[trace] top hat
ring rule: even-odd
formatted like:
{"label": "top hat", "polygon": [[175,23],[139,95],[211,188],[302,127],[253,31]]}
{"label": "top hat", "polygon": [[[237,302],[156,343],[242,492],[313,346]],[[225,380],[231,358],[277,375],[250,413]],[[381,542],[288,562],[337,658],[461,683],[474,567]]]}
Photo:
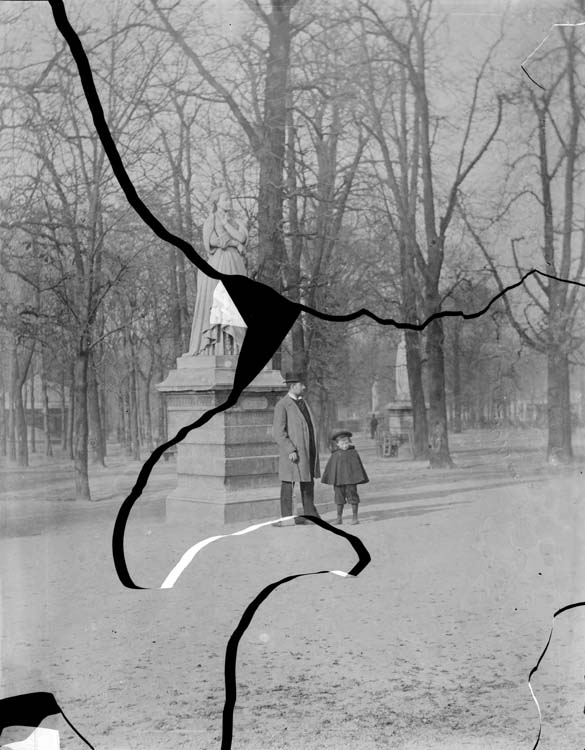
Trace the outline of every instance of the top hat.
{"label": "top hat", "polygon": [[301,373],[297,372],[287,372],[283,377],[285,383],[290,384],[299,382],[305,384],[306,379]]}
{"label": "top hat", "polygon": [[351,438],[353,433],[347,430],[336,430],[338,431],[334,431],[331,435],[331,441],[333,442],[337,440],[338,438],[345,437]]}

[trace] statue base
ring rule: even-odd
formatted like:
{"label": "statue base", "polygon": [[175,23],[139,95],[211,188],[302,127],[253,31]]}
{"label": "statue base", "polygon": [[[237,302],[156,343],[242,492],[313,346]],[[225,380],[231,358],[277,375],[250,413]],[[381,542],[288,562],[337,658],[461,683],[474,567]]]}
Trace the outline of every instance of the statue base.
{"label": "statue base", "polygon": [[396,400],[385,405],[384,410],[387,415],[388,430],[391,435],[399,438],[400,445],[407,443],[410,447],[412,453],[413,426],[413,409],[410,400]]}
{"label": "statue base", "polygon": [[[215,415],[203,426],[193,429],[177,446],[177,487],[167,499],[167,517],[189,519],[208,528],[219,527],[230,523],[266,519],[280,516],[280,483],[278,479],[278,448],[271,435],[274,406],[287,390],[279,371],[266,367],[243,392],[236,405]],[[221,405],[228,399],[233,385],[237,356],[183,356],[177,360],[177,366],[156,389],[166,394],[169,438],[182,428],[193,423],[209,410]]]}

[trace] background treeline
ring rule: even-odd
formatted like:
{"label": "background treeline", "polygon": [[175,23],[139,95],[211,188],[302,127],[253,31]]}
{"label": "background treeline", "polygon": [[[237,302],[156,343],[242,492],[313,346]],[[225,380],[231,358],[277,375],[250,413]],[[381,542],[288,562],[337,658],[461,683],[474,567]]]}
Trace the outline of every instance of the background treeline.
{"label": "background treeline", "polygon": [[[88,54],[109,127],[138,192],[160,220],[202,252],[200,230],[212,188],[224,184],[251,227],[249,273],[294,300],[336,314],[366,307],[379,315],[417,324],[441,310],[479,311],[502,289],[533,267],[563,278],[582,281],[585,259],[583,192],[583,66],[578,26],[559,30],[530,60],[531,70],[547,82],[543,90],[522,75],[517,54],[527,12],[494,2],[494,12],[480,17],[455,12],[452,4],[427,0],[244,0],[212,4],[182,0],[169,9],[157,0],[95,4],[77,1],[66,6]],[[75,463],[77,498],[89,498],[88,461],[104,463],[108,441],[122,443],[129,457],[137,460],[166,436],[165,407],[155,387],[188,346],[197,274],[178,251],[161,243],[127,206],[98,140],[73,62],[46,6],[25,2],[2,7],[3,53],[0,62],[0,357],[0,453],[26,467],[29,450],[65,451]],[[423,331],[405,333],[408,378],[415,419],[415,453],[435,467],[450,466],[448,432],[502,422],[547,426],[549,459],[572,460],[572,427],[583,415],[583,294],[580,288],[534,276],[476,320],[436,319]],[[366,413],[393,397],[397,330],[363,320],[331,325],[303,315],[283,345],[280,364],[306,372],[324,431],[336,420]],[[541,39],[559,9],[541,7]],[[568,3],[565,15],[581,21],[579,8]]]}

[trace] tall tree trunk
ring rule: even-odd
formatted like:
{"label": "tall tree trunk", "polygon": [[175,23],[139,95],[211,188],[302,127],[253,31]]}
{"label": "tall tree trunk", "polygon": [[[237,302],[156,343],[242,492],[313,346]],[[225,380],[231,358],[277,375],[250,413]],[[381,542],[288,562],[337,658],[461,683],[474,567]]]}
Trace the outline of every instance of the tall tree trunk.
{"label": "tall tree trunk", "polygon": [[[294,302],[300,302],[301,296],[301,260],[303,243],[298,213],[298,205],[295,150],[296,129],[294,123],[294,111],[291,93],[289,95],[289,101],[287,111],[286,152],[286,167],[288,218],[290,233],[290,256],[286,264],[285,273],[287,288],[287,298]],[[301,313],[294,322],[291,333],[292,355],[292,370],[305,375],[307,366],[303,322],[303,317]]]}
{"label": "tall tree trunk", "polygon": [[[158,407],[157,430],[157,442],[159,445],[168,440],[167,429],[165,393],[158,392],[157,399]],[[162,382],[166,378],[161,356],[160,360],[158,374],[158,382]]]}
{"label": "tall tree trunk", "polygon": [[177,255],[180,251],[174,248],[172,248],[168,255],[170,285],[171,307],[172,330],[173,344],[174,347],[173,352],[174,357],[180,356],[183,349],[182,337],[181,308],[177,279]]}
{"label": "tall tree trunk", "polygon": [[146,431],[146,443],[148,451],[152,451],[154,447],[153,441],[152,418],[150,389],[152,380],[152,363],[144,382],[144,402]]}
{"label": "tall tree trunk", "polygon": [[107,455],[107,438],[109,426],[108,425],[107,402],[107,390],[105,382],[106,372],[106,368],[104,368],[102,381],[98,385],[98,395],[100,419],[102,428],[101,431],[102,443],[101,448],[102,454],[105,458]]}
{"label": "tall tree trunk", "polygon": [[36,453],[36,433],[35,435],[36,422],[34,384],[35,375],[33,370],[29,381],[30,419],[30,424],[31,428],[30,435],[30,447],[31,453]]}
{"label": "tall tree trunk", "polygon": [[139,407],[136,367],[134,361],[134,352],[132,352],[132,365],[130,373],[130,402],[131,454],[134,461],[140,461],[140,448],[139,425],[138,415]]}
{"label": "tall tree trunk", "polygon": [[22,385],[18,382],[15,392],[16,420],[17,448],[17,462],[20,467],[29,467],[28,441],[26,419],[22,389]]}
{"label": "tall tree trunk", "polygon": [[290,17],[291,3],[284,0],[271,0],[272,10],[270,16],[268,50],[266,71],[262,146],[258,155],[259,161],[258,233],[259,249],[259,280],[281,291],[281,272],[286,260],[286,255],[282,228],[283,220],[283,176],[285,147],[286,103],[291,36]]}
{"label": "tall tree trunk", "polygon": [[76,386],[76,375],[75,360],[71,365],[70,369],[69,392],[69,410],[67,430],[68,438],[69,456],[71,460],[75,461],[75,448],[74,443],[76,410],[76,406],[75,402],[76,398],[75,394]]}
{"label": "tall tree trunk", "polygon": [[181,354],[189,350],[191,322],[189,318],[187,295],[186,273],[185,260],[183,253],[175,249],[177,260],[178,290],[178,297],[180,326]]}
{"label": "tall tree trunk", "polygon": [[547,398],[548,424],[548,438],[547,457],[550,462],[557,463],[569,463],[573,459],[571,413],[570,406],[570,375],[568,358],[561,347],[550,346],[547,357],[548,371]]}
{"label": "tall tree trunk", "polygon": [[24,467],[29,466],[28,440],[25,409],[23,399],[23,390],[34,351],[34,344],[25,357],[24,364],[19,365],[16,339],[13,339],[13,343],[11,352],[12,356],[12,380],[11,384],[12,396],[11,398],[13,407],[16,444],[16,453],[15,457],[18,465]]}
{"label": "tall tree trunk", "polygon": [[6,392],[3,387],[0,393],[1,402],[0,407],[0,455],[7,456],[7,450],[8,446],[7,442],[8,434],[8,424],[6,404]]}
{"label": "tall tree trunk", "polygon": [[16,403],[14,397],[14,391],[11,386],[10,393],[10,404],[8,428],[8,457],[10,461],[15,462],[17,454],[16,445]]}
{"label": "tall tree trunk", "polygon": [[124,446],[125,444],[126,427],[125,422],[125,405],[123,391],[122,386],[120,386],[120,390],[118,392],[118,413],[117,432],[117,436],[118,442],[120,446]]}
{"label": "tall tree trunk", "polygon": [[131,423],[132,419],[131,410],[130,383],[131,375],[130,372],[125,380],[123,394],[124,402],[125,424],[125,435],[124,440],[126,457],[132,457],[132,430]]}
{"label": "tall tree trunk", "polygon": [[441,319],[436,319],[427,326],[427,350],[429,397],[429,459],[431,468],[444,468],[453,466],[449,451],[445,391],[444,356],[443,348],[444,340],[443,327]]}
{"label": "tall tree trunk", "polygon": [[61,445],[62,451],[66,451],[68,446],[67,412],[65,387],[66,389],[65,368],[63,368],[61,372]]}
{"label": "tall tree trunk", "polygon": [[89,353],[86,341],[80,341],[76,352],[75,363],[74,408],[75,412],[74,453],[75,500],[86,501],[91,501],[88,472],[88,446],[89,436],[88,413],[88,367]]}
{"label": "tall tree trunk", "polygon": [[405,341],[407,370],[413,415],[413,458],[417,460],[427,459],[429,456],[428,435],[427,414],[422,375],[422,359],[420,350],[421,336],[420,332],[405,330]]}
{"label": "tall tree trunk", "polygon": [[46,370],[46,354],[44,350],[41,352],[40,365],[41,366],[40,373],[42,398],[43,420],[43,428],[45,440],[45,456],[52,457],[53,453],[51,440],[50,417],[49,409],[48,390]]}
{"label": "tall tree trunk", "polygon": [[89,427],[89,443],[91,462],[105,467],[103,448],[104,443],[99,404],[98,387],[97,375],[94,358],[91,353],[88,356],[88,405]]}
{"label": "tall tree trunk", "polygon": [[461,382],[460,344],[460,325],[459,321],[455,321],[454,326],[453,348],[452,355],[453,379],[453,432],[458,434],[462,432],[462,405]]}

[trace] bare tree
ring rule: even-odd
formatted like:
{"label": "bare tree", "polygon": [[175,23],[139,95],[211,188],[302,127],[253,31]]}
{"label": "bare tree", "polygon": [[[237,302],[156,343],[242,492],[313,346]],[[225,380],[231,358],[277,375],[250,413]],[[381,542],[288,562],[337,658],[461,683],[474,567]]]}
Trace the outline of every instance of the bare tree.
{"label": "bare tree", "polygon": [[[448,237],[459,195],[464,183],[478,163],[484,158],[498,131],[502,120],[502,97],[496,99],[493,120],[482,140],[470,155],[470,142],[477,140],[476,123],[479,107],[481,86],[486,77],[489,63],[497,42],[490,49],[471,85],[463,116],[458,111],[457,118],[463,122],[461,139],[450,160],[455,166],[449,186],[444,187],[444,164],[438,169],[434,154],[441,122],[433,113],[427,80],[433,24],[437,21],[430,0],[403,0],[403,13],[389,18],[382,16],[371,1],[360,0],[360,10],[366,34],[385,41],[388,45],[387,58],[403,69],[409,100],[407,105],[404,83],[398,85],[399,94],[397,101],[408,110],[409,129],[404,128],[406,117],[399,107],[394,110],[393,127],[400,136],[397,140],[400,168],[395,171],[391,155],[386,160],[387,177],[395,199],[395,210],[400,218],[398,226],[402,241],[408,243],[407,258],[414,256],[417,270],[421,277],[424,302],[423,316],[428,318],[442,311],[441,283]],[[443,325],[440,318],[435,318],[428,326],[426,332],[426,354],[428,378],[428,421],[430,466],[439,468],[452,465],[448,443],[443,342]],[[373,130],[379,137],[382,150],[387,141],[381,139],[383,132],[374,110]],[[407,262],[404,267],[406,289],[408,293],[412,269]],[[411,373],[415,371],[411,347]],[[417,196],[420,190],[420,204]]]}

